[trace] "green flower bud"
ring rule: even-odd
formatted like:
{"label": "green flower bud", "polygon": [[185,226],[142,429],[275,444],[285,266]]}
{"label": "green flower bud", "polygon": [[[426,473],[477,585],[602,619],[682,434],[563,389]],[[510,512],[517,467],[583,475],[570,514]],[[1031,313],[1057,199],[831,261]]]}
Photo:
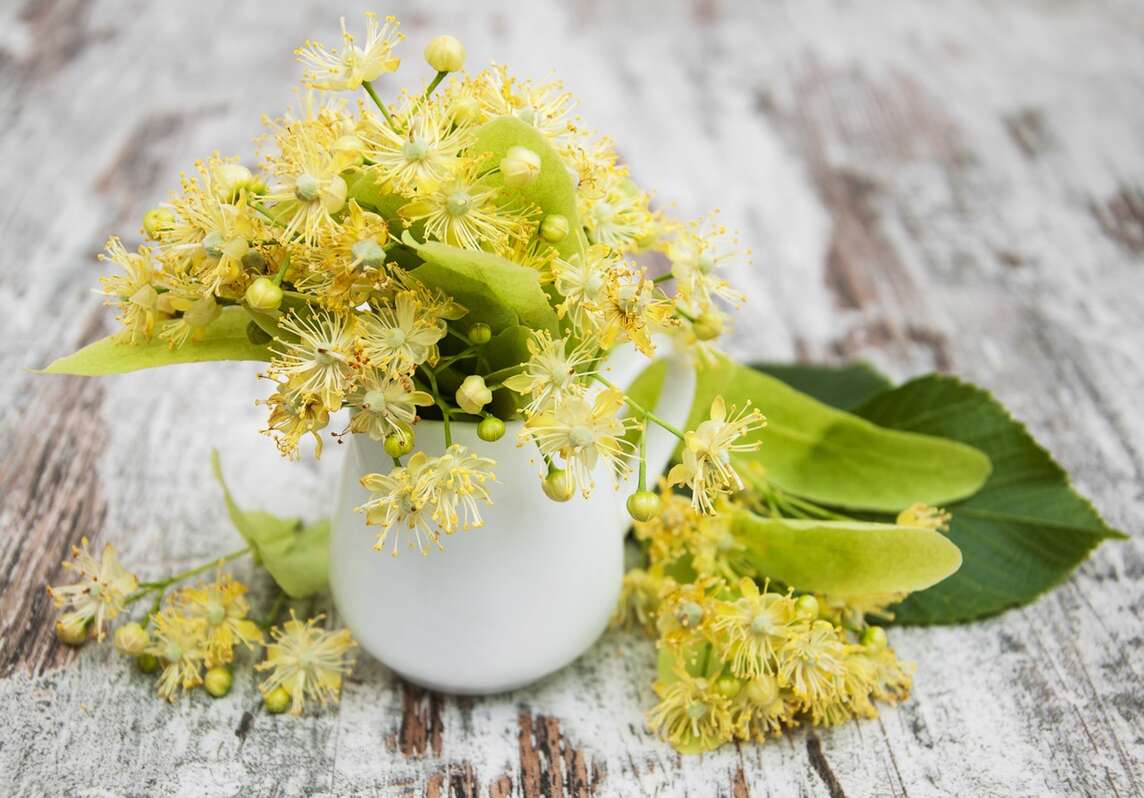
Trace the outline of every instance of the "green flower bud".
{"label": "green flower bud", "polygon": [[299,201],[306,202],[312,202],[318,199],[320,191],[319,181],[311,175],[307,174],[301,174],[295,181],[295,196]]}
{"label": "green flower bud", "polygon": [[862,633],[860,640],[862,645],[875,650],[880,650],[884,648],[889,644],[885,630],[879,626],[868,626]]}
{"label": "green flower bud", "polygon": [[747,696],[752,703],[765,707],[770,705],[779,697],[779,687],[773,675],[761,674],[747,684]]}
{"label": "green flower bud", "polygon": [[716,685],[717,691],[726,698],[734,698],[738,695],[742,688],[743,684],[740,680],[730,675],[724,675],[717,680]]}
{"label": "green flower bud", "polygon": [[477,434],[480,439],[489,442],[493,442],[500,439],[505,433],[505,425],[502,420],[493,416],[489,416],[481,420],[477,427]]}
{"label": "green flower bud", "polygon": [[374,239],[370,238],[355,242],[351,247],[351,253],[358,265],[370,268],[379,268],[384,265],[386,256],[385,249]]}
{"label": "green flower bud", "polygon": [[222,697],[226,695],[230,692],[233,682],[232,672],[229,668],[222,666],[216,666],[207,671],[204,678],[204,687],[207,693],[216,698]]}
{"label": "green flower bud", "polygon": [[262,346],[270,343],[273,339],[271,335],[264,330],[256,322],[252,321],[246,325],[245,331],[249,342],[257,346]]}
{"label": "green flower bud", "polygon": [[552,467],[542,482],[542,490],[548,498],[557,502],[567,502],[572,496],[576,487],[571,474],[564,469]]}
{"label": "green flower bud", "polygon": [[714,339],[718,337],[722,334],[724,326],[724,320],[722,314],[717,311],[709,310],[702,313],[692,325],[692,329],[697,338],[702,341],[706,341]]}
{"label": "green flower bud", "polygon": [[247,288],[244,298],[247,305],[256,310],[269,311],[279,308],[283,299],[283,290],[269,278],[262,276],[254,280]]}
{"label": "green flower bud", "polygon": [[155,656],[148,653],[139,654],[135,659],[136,667],[143,673],[149,674],[157,671],[160,666],[160,660]]}
{"label": "green flower bud", "polygon": [[479,375],[468,375],[456,391],[455,398],[458,406],[467,413],[478,414],[484,406],[490,402],[492,398],[491,390],[486,386],[483,378]]}
{"label": "green flower bud", "polygon": [[130,622],[117,629],[114,638],[114,645],[116,649],[125,654],[136,656],[142,654],[150,642],[150,636],[141,624],[134,622]]}
{"label": "green flower bud", "polygon": [[474,97],[464,96],[455,100],[452,104],[449,112],[454,124],[460,127],[477,124],[481,121],[483,115],[479,103]]}
{"label": "green flower bud", "polygon": [[805,594],[798,597],[795,603],[796,616],[800,619],[805,620],[814,620],[818,618],[819,614],[819,603],[815,596],[809,594]]}
{"label": "green flower bud", "polygon": [[162,232],[171,228],[176,220],[175,214],[167,208],[157,207],[146,212],[143,217],[143,227],[146,234],[149,238],[157,240]]}
{"label": "green flower bud", "polygon": [[522,188],[532,184],[539,177],[541,169],[541,159],[537,153],[523,146],[516,145],[509,148],[500,162],[500,168],[505,185],[511,188]]}
{"label": "green flower bud", "polygon": [[558,214],[549,214],[543,218],[539,228],[539,235],[545,241],[552,244],[558,243],[564,239],[570,231],[570,224],[568,220],[564,215]]}
{"label": "green flower bud", "polygon": [[631,494],[628,498],[626,504],[629,514],[635,521],[644,522],[650,521],[659,514],[661,503],[660,497],[654,492],[643,490]]}
{"label": "green flower bud", "polygon": [[478,322],[470,327],[468,334],[469,339],[475,344],[482,345],[489,342],[492,336],[491,328],[487,324]]}
{"label": "green flower bud", "polygon": [[689,629],[697,627],[702,621],[705,614],[703,607],[696,603],[691,601],[684,601],[676,608],[675,615],[676,621],[682,626]]}
{"label": "green flower bud", "polygon": [[273,714],[280,714],[286,711],[291,705],[291,698],[288,692],[282,687],[278,687],[264,695],[264,704],[267,711]]}
{"label": "green flower bud", "polygon": [[406,427],[402,427],[397,430],[386,437],[384,443],[385,450],[390,456],[395,458],[403,456],[409,453],[413,449],[415,441],[415,436],[412,430]]}
{"label": "green flower bud", "polygon": [[55,624],[56,637],[65,644],[73,646],[82,646],[88,639],[88,621],[73,613],[70,613],[61,617]]}
{"label": "green flower bud", "polygon": [[466,55],[464,47],[458,39],[449,35],[442,35],[436,37],[428,43],[424,51],[425,60],[436,72],[455,72],[463,69]]}

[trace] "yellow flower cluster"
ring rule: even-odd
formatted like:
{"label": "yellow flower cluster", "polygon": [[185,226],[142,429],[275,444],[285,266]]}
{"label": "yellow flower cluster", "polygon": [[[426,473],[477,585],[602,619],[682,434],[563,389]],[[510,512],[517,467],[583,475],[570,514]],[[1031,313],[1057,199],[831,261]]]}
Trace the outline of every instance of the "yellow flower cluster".
{"label": "yellow flower cluster", "polygon": [[875,700],[899,702],[908,698],[914,666],[898,660],[881,627],[868,624],[867,616],[892,618],[886,607],[905,598],[901,594],[843,598],[772,590],[757,571],[728,519],[741,499],[721,498],[716,515],[704,515],[685,497],[671,493],[665,484],[661,490],[659,514],[635,525],[635,535],[647,551],[648,565],[627,572],[615,622],[637,625],[657,637],[660,654],[659,679],[653,686],[659,700],[647,717],[651,729],[684,752],[705,751],[734,740],[764,740],[804,721],[831,726],[854,717],[876,717]]}
{"label": "yellow flower cluster", "polygon": [[[343,19],[339,46],[308,42],[297,51],[307,90],[294,110],[266,122],[265,152],[258,170],[216,154],[197,164],[176,195],[143,218],[148,243],[131,252],[113,237],[104,256],[122,271],[103,279],[103,294],[118,309],[124,343],[141,344],[157,337],[176,349],[205,339],[224,313],[242,314],[251,343],[269,348],[268,433],[287,457],[297,457],[301,440],[312,437],[318,454],[332,415],[347,407],[352,418],[339,434],[359,432],[383,443],[395,461],[414,450],[416,421],[425,416],[443,421],[448,455],[395,465],[395,472],[366,478],[373,497],[360,509],[380,528],[379,546],[393,526],[415,530],[410,544],[426,552],[461,523],[478,526],[493,462],[450,442],[450,421],[486,422],[480,436],[490,442],[503,435],[503,421],[518,414],[549,468],[544,491],[557,500],[590,489],[598,462],[623,475],[636,448],[627,432],[652,418],[620,415],[629,398],[618,388],[592,393],[603,378],[595,368],[611,348],[628,342],[650,358],[660,334],[707,360],[726,322],[725,310],[744,301],[720,273],[744,254],[714,220],[676,221],[653,209],[651,195],[635,183],[609,140],[583,127],[573,113],[574,99],[559,83],[522,81],[499,64],[474,74],[464,72],[464,47],[450,36],[438,37],[425,50],[426,59],[436,73],[424,89],[383,100],[375,85],[401,64],[394,51],[403,38],[396,20],[367,15],[364,36],[355,37]],[[503,259],[532,270],[545,287],[557,328],[535,329],[527,360],[493,368],[485,348],[493,333],[476,300],[463,303],[419,278],[426,245]],[[762,424],[757,411],[726,418],[721,407],[687,440],[687,461],[674,477],[694,490],[697,506],[705,511],[740,482],[724,459],[737,438]],[[528,131],[516,143],[492,157],[484,133],[506,119]],[[547,212],[531,189],[559,184],[571,194],[564,213]],[[329,93],[361,89],[366,97],[353,105]]]}
{"label": "yellow flower cluster", "polygon": [[[248,617],[250,610],[246,585],[219,570],[212,582],[178,588],[163,599],[168,586],[208,567],[201,567],[163,581],[140,584],[136,577],[122,568],[113,546],[107,543],[99,561],[90,554],[86,538],[63,568],[76,572],[76,583],[47,588],[61,613],[55,628],[61,641],[79,646],[91,635],[103,641],[107,623],[138,599],[154,594],[154,603],[145,623],[131,621],[117,628],[114,637],[115,648],[133,658],[144,673],[157,673],[156,693],[171,702],[180,694],[200,686],[217,698],[230,691],[233,678],[231,668],[239,643],[250,651],[265,643],[263,626]],[[281,627],[273,627],[265,658],[256,668],[270,672],[260,686],[269,711],[301,714],[308,699],[324,706],[338,698],[343,675],[353,667],[350,652],[356,645],[346,630],[330,632],[317,627],[323,616],[301,623],[292,615]]]}

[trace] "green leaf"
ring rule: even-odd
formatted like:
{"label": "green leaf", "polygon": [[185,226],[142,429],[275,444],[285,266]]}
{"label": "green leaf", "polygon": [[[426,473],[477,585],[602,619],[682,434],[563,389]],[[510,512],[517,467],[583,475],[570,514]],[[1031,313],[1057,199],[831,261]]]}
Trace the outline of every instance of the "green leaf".
{"label": "green leaf", "polygon": [[426,262],[411,271],[411,275],[426,285],[439,290],[450,296],[467,309],[466,324],[485,322],[495,334],[517,325],[558,333],[556,316],[541,285],[536,271],[491,253],[466,250],[435,242],[419,244],[407,235],[405,240]]}
{"label": "green leaf", "polygon": [[855,521],[829,521],[764,518],[743,510],[733,520],[733,533],[747,545],[753,563],[762,574],[799,590],[819,592],[842,597],[921,590],[937,583],[957,570],[963,560],[958,548],[943,535],[932,530],[914,529],[889,524]]}
{"label": "green leaf", "polygon": [[222,308],[217,319],[207,327],[204,337],[201,341],[190,341],[177,349],[171,349],[166,341],[158,338],[139,344],[124,343],[108,337],[95,342],[69,355],[59,358],[37,373],[94,376],[124,373],[149,368],[184,363],[225,360],[254,361],[267,361],[272,356],[266,346],[253,344],[247,336],[246,327],[251,319],[241,307]]}
{"label": "green leaf", "polygon": [[[540,207],[546,215],[559,214],[567,218],[572,232],[554,247],[564,258],[578,251],[584,243],[577,208],[575,186],[563,160],[542,134],[533,127],[512,116],[503,116],[491,120],[479,129],[473,151],[491,154],[494,163],[498,163],[511,146],[523,146],[538,154],[541,159],[541,171],[536,180],[527,187],[514,190],[527,201]],[[500,181],[499,174],[489,179]]]}
{"label": "green leaf", "polygon": [[752,436],[763,443],[757,451],[736,456],[740,462],[752,461],[763,467],[767,481],[785,491],[824,504],[858,510],[896,512],[918,501],[939,505],[969,496],[982,486],[991,468],[987,456],[969,445],[936,437],[887,429],[822,403],[768,375],[725,360],[719,365],[700,374],[688,429],[706,419],[712,399],[721,394],[729,405],[741,407],[749,400],[767,416],[768,427]]}
{"label": "green leaf", "polygon": [[970,444],[989,454],[994,470],[981,490],[966,500],[946,507],[954,515],[948,537],[960,547],[966,563],[954,577],[924,592],[912,595],[896,609],[897,622],[911,624],[953,623],[982,618],[1028,602],[1063,579],[1105,538],[1125,536],[1107,525],[1089,502],[1072,490],[1066,473],[1015,419],[985,390],[947,376],[929,375],[875,397],[855,411],[862,416],[890,428],[937,435]]}
{"label": "green leaf", "polygon": [[877,394],[893,387],[893,383],[885,376],[866,363],[858,362],[842,366],[826,366],[803,364],[758,363],[750,365],[755,369],[779,379],[794,389],[809,395],[823,403],[842,410],[850,410]]}
{"label": "green leaf", "polygon": [[238,532],[254,549],[256,561],[260,562],[283,591],[292,598],[298,599],[325,592],[328,586],[330,521],[326,520],[307,525],[300,519],[279,517],[267,512],[258,510],[244,510],[237,505],[224,480],[217,451],[212,451],[212,467],[217,480],[222,487],[229,515]]}

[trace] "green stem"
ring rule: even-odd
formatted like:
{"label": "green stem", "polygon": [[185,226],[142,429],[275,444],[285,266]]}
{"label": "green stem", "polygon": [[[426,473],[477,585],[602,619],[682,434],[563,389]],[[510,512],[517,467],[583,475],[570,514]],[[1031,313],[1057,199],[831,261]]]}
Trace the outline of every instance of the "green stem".
{"label": "green stem", "polygon": [[431,393],[434,398],[436,404],[441,411],[442,416],[444,440],[446,448],[452,445],[450,412],[452,411],[440,396],[435,373],[432,369],[425,368],[424,370],[430,382]]}
{"label": "green stem", "polygon": [[648,419],[645,414],[639,445],[639,459],[638,486],[637,490],[641,492],[646,490],[646,473],[647,469],[646,454],[646,444],[648,428]]}
{"label": "green stem", "polygon": [[447,333],[453,336],[470,347],[475,347],[476,345],[471,341],[469,337],[457,330],[450,325],[447,329]]}
{"label": "green stem", "polygon": [[[685,437],[683,432],[673,425],[650,411],[624,393],[623,399],[625,403],[635,411],[673,434],[681,440]],[[618,387],[601,375],[594,373],[593,378],[605,385],[616,390],[620,390]]]}
{"label": "green stem", "polygon": [[290,263],[290,253],[286,251],[278,270],[273,279],[273,285],[280,286]]}
{"label": "green stem", "polygon": [[125,599],[125,604],[130,604],[155,591],[159,591],[159,600],[169,586],[186,580],[250,553],[253,549],[249,546],[242,549],[182,572],[173,575],[163,580],[140,583],[139,588]]}
{"label": "green stem", "polygon": [[656,277],[652,281],[652,283],[657,285],[675,278],[670,272]]}
{"label": "green stem", "polygon": [[268,614],[263,620],[257,622],[258,626],[267,631],[274,626],[281,614],[282,609],[285,604],[287,597],[283,591],[279,590]]}
{"label": "green stem", "polygon": [[363,81],[362,86],[381,112],[387,122],[394,131],[399,131],[395,121],[384,104],[379,97],[369,81]]}
{"label": "green stem", "polygon": [[502,383],[505,379],[519,373],[527,364],[521,363],[515,365],[496,370],[485,376],[486,385],[492,386],[490,381],[499,381],[498,385]]}
{"label": "green stem", "polygon": [[436,75],[427,87],[422,98],[424,100],[428,100],[433,92],[449,73],[447,72],[438,72]]}

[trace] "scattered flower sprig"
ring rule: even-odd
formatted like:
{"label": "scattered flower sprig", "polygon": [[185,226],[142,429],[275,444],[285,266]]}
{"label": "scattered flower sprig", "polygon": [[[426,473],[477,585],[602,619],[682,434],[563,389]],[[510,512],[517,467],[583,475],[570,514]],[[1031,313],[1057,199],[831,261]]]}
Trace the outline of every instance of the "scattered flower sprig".
{"label": "scattered flower sprig", "polygon": [[[155,582],[141,582],[120,564],[113,544],[106,544],[98,561],[90,554],[86,537],[62,567],[77,574],[77,582],[47,588],[60,613],[55,630],[61,642],[80,646],[90,638],[104,641],[109,623],[139,600],[149,596],[154,599],[145,618],[120,625],[114,632],[114,648],[133,659],[142,673],[157,673],[156,694],[169,702],[201,685],[214,698],[225,696],[233,686],[233,665],[240,647],[250,653],[265,646],[265,658],[255,669],[270,672],[259,685],[267,712],[303,714],[308,700],[324,707],[338,700],[343,677],[353,668],[352,650],[357,646],[347,630],[328,631],[320,626],[323,614],[301,623],[290,609],[290,619],[277,626],[286,594],[279,593],[266,620],[251,619],[246,585],[219,569],[222,565],[250,553],[249,547]],[[213,581],[183,586],[168,594],[168,588],[213,570]]]}
{"label": "scattered flower sprig", "polygon": [[[637,519],[654,511],[654,494],[645,488],[643,449],[628,433],[658,424],[684,441],[685,460],[672,479],[690,488],[696,507],[709,514],[719,498],[742,486],[728,455],[758,446],[752,435],[765,423],[758,409],[717,406],[697,430],[679,430],[639,405],[618,385],[599,389],[608,350],[628,343],[650,359],[664,338],[706,363],[742,296],[722,274],[747,258],[733,237],[713,217],[683,222],[652,208],[652,195],[635,182],[610,141],[580,124],[573,98],[558,81],[523,81],[500,64],[468,74],[464,46],[452,36],[437,36],[423,51],[431,72],[418,90],[397,92],[388,82],[400,67],[398,20],[367,14],[363,36],[344,21],[336,47],[309,41],[297,50],[306,90],[295,109],[265,122],[264,153],[258,170],[216,153],[198,163],[169,201],[147,212],[142,224],[148,242],[133,252],[113,237],[103,257],[122,271],[102,279],[106,301],[118,310],[125,346],[160,339],[176,350],[202,340],[226,309],[246,313],[249,341],[269,350],[266,432],[286,457],[297,457],[303,439],[312,439],[318,455],[333,414],[347,407],[351,419],[334,437],[356,432],[382,443],[394,462],[393,470],[364,477],[371,498],[359,508],[378,532],[377,547],[397,553],[403,540],[423,553],[442,548],[442,535],[481,525],[495,460],[452,441],[451,424],[474,423],[481,441],[498,441],[511,418],[524,419],[518,442],[535,446],[544,462],[541,489],[556,502],[593,489],[599,463],[618,478],[638,467],[642,479],[628,504]],[[522,361],[494,368],[488,355],[495,330],[462,302],[417,276],[426,244],[505,259],[534,273],[530,279],[547,290],[552,329],[534,326]],[[568,182],[579,222],[565,213],[546,212],[530,192],[541,180]],[[481,136],[488,125],[508,119],[528,133],[492,158]],[[418,455],[417,424],[423,417],[442,421],[445,455]],[[354,105],[337,93],[363,91]]]}

